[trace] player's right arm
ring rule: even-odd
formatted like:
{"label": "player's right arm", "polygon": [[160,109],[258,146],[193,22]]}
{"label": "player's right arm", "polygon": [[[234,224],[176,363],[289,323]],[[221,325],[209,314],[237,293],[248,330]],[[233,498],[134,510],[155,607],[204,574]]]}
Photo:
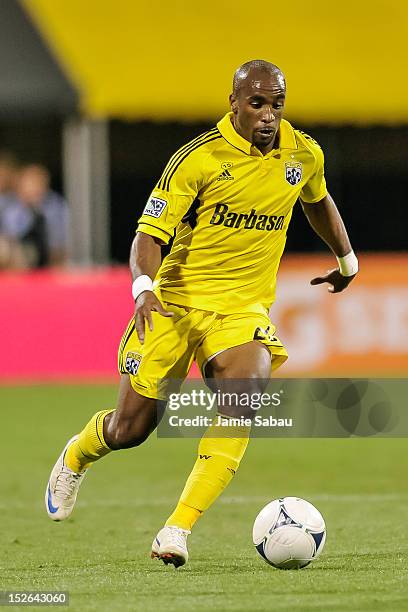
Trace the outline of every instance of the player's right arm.
{"label": "player's right arm", "polygon": [[[162,241],[160,239],[142,232],[137,232],[131,248],[129,263],[133,281],[142,276],[147,276],[151,279],[155,278],[161,264],[161,246]],[[143,345],[145,334],[145,324],[148,324],[150,331],[153,331],[153,325],[151,312],[155,311],[164,316],[169,317],[173,316],[173,313],[166,311],[160,301],[151,290],[145,290],[140,293],[135,301],[135,326],[140,341]]]}
{"label": "player's right arm", "polygon": [[[130,259],[130,266],[134,282],[138,286],[138,279],[142,276],[146,276],[146,289],[137,296],[135,303],[135,325],[139,339],[143,344],[145,333],[145,326],[146,320],[151,331],[153,328],[151,311],[155,311],[164,316],[172,316],[173,313],[166,311],[160,301],[153,292],[151,283],[156,276],[161,264],[161,244],[167,244],[173,235],[176,227],[191,205],[203,183],[203,150],[205,144],[221,136],[216,128],[195,139],[177,151],[170,160],[151,195],[139,221],[136,237],[132,245]],[[144,287],[142,278],[140,287]]]}

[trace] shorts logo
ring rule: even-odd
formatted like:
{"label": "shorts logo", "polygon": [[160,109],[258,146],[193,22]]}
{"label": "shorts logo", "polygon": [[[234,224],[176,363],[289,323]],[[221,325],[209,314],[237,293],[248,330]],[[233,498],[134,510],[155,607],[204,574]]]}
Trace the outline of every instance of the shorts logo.
{"label": "shorts logo", "polygon": [[270,336],[270,326],[269,326],[265,329],[261,327],[257,327],[254,334],[254,339],[257,340],[264,340],[268,337]]}
{"label": "shorts logo", "polygon": [[142,357],[143,356],[139,354],[134,352],[128,352],[126,356],[125,364],[125,368],[128,373],[134,375],[136,375],[138,371]]}
{"label": "shorts logo", "polygon": [[277,337],[272,335],[270,326],[269,326],[265,329],[261,327],[257,327],[254,334],[254,340],[259,340],[271,342],[278,342],[278,338]]}
{"label": "shorts logo", "polygon": [[143,212],[143,215],[148,215],[156,218],[160,217],[167,204],[167,201],[155,197],[151,197],[146,206]]}
{"label": "shorts logo", "polygon": [[298,162],[285,162],[285,178],[288,183],[293,186],[297,185],[302,179],[302,163]]}

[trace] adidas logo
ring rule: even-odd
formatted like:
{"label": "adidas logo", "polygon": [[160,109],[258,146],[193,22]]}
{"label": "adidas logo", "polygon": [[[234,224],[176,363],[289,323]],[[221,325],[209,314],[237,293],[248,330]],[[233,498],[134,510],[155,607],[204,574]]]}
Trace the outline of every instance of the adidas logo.
{"label": "adidas logo", "polygon": [[218,176],[217,181],[228,180],[234,180],[234,178],[226,168],[222,173]]}

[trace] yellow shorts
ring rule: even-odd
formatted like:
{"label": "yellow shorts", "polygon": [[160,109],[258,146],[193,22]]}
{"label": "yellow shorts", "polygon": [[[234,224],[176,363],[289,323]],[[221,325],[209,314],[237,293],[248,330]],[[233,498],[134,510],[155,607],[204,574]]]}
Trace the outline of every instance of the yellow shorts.
{"label": "yellow shorts", "polygon": [[275,370],[286,361],[288,355],[280,341],[274,334],[275,329],[266,314],[247,313],[224,315],[168,303],[162,300],[165,309],[174,313],[173,317],[164,317],[152,311],[153,329],[151,333],[146,324],[144,345],[140,343],[136,332],[133,317],[129,323],[120,343],[118,355],[118,367],[121,374],[129,374],[132,386],[139,394],[151,398],[164,398],[162,383],[158,393],[158,381],[165,379],[185,379],[194,360],[196,360],[204,379],[206,364],[218,354],[230,348],[246,343],[255,339],[267,346],[272,356],[271,369]]}

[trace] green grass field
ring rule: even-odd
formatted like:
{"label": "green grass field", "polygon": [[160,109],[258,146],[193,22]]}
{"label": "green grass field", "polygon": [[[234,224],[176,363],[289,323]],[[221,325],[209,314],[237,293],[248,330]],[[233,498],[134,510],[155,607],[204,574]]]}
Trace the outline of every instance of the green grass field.
{"label": "green grass field", "polygon": [[[408,610],[408,567],[407,518],[408,488],[406,439],[300,440],[253,440],[232,485],[198,523],[190,539],[190,563],[177,571],[149,558],[151,541],[175,503],[195,458],[197,440],[159,440],[154,436],[141,448],[114,453],[92,468],[83,485],[73,517],[65,523],[52,523],[45,514],[42,501],[49,472],[68,436],[76,433],[94,412],[113,405],[117,388],[110,386],[41,386],[24,388],[0,387],[1,425],[1,511],[0,589],[69,590],[71,610],[144,610],[176,609],[208,611],[279,610]],[[293,494],[308,499],[318,507],[326,519],[328,533],[326,546],[321,559],[302,571],[281,571],[271,568],[259,558],[251,542],[252,523],[259,509],[272,498]]]}

